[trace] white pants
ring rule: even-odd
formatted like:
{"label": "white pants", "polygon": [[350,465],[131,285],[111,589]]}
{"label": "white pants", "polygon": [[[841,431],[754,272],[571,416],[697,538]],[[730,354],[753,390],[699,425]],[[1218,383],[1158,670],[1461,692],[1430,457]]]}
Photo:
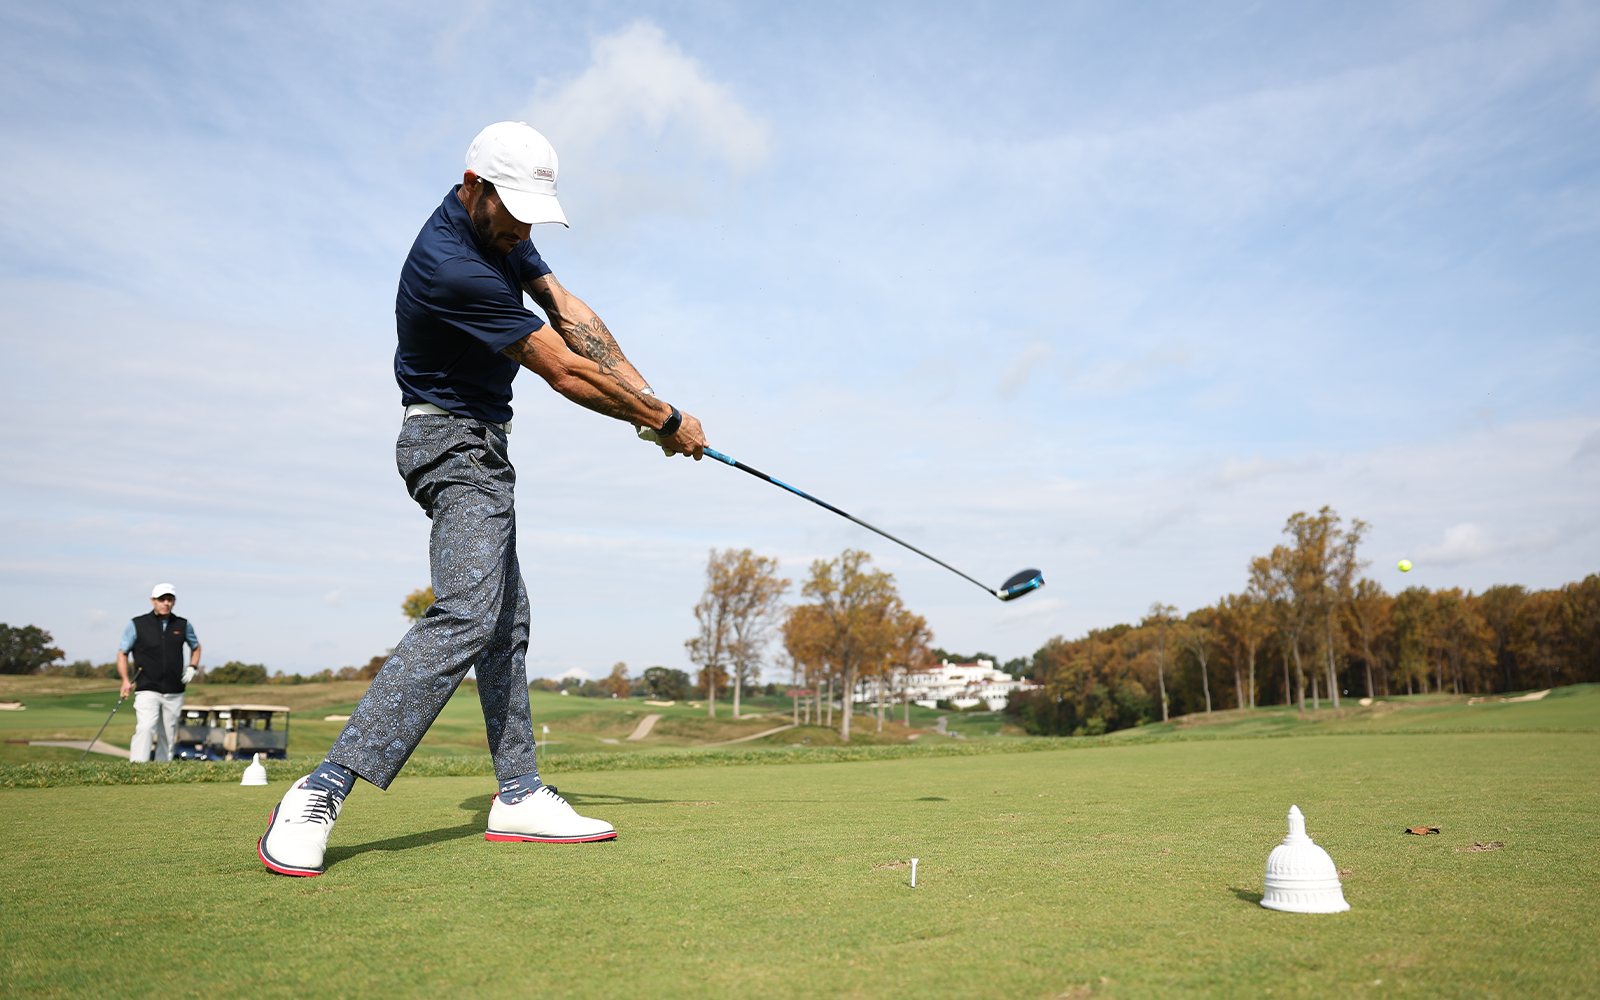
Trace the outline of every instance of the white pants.
{"label": "white pants", "polygon": [[184,697],[183,693],[167,694],[147,690],[136,692],[134,696],[136,727],[130,750],[130,762],[147,762],[151,760],[152,733],[155,739],[154,760],[170,762],[173,758],[172,746],[175,728],[179,718]]}

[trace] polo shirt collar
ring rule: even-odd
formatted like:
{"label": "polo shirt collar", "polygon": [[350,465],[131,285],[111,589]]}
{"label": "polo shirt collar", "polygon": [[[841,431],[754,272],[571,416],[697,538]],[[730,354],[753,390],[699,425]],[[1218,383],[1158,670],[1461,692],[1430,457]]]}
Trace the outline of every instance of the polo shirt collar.
{"label": "polo shirt collar", "polygon": [[481,257],[490,261],[491,256],[480,242],[469,213],[459,197],[459,191],[462,185],[456,184],[444,200],[444,209],[451,226],[464,241],[475,248]]}

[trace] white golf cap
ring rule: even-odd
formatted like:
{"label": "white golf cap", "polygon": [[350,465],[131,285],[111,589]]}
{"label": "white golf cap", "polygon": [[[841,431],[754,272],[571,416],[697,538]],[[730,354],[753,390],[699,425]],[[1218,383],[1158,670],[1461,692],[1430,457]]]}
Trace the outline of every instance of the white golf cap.
{"label": "white golf cap", "polygon": [[151,596],[152,599],[158,598],[164,595],[171,595],[176,596],[175,589],[171,583],[159,583],[152,589]]}
{"label": "white golf cap", "polygon": [[493,184],[507,210],[520,222],[529,224],[552,223],[569,224],[556,198],[559,163],[554,149],[543,135],[523,122],[499,122],[483,129],[471,143],[465,159],[465,167]]}

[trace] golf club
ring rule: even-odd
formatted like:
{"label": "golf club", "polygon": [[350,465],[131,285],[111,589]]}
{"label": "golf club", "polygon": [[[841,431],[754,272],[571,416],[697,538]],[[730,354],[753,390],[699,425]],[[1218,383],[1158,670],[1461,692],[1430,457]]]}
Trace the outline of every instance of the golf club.
{"label": "golf club", "polygon": [[1037,569],[1025,569],[1008,578],[999,589],[993,589],[920,549],[830,504],[717,451],[706,447],[705,455],[786,490],[874,532],[953,572],[1003,601],[1011,601],[1044,586],[1042,572]]}
{"label": "golf club", "polygon": [[[119,698],[105,722],[90,743],[80,758],[79,763],[83,762],[103,733],[127,696],[125,695]],[[142,668],[135,662],[135,670],[130,683],[136,683]]]}

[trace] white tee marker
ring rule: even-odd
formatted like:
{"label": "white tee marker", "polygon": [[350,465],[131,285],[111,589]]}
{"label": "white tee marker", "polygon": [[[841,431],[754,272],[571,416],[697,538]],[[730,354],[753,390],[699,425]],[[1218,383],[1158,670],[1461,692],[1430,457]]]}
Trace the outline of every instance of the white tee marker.
{"label": "white tee marker", "polygon": [[910,858],[911,868],[911,880],[910,884],[912,888],[916,888],[916,871],[918,862],[918,858]]}

